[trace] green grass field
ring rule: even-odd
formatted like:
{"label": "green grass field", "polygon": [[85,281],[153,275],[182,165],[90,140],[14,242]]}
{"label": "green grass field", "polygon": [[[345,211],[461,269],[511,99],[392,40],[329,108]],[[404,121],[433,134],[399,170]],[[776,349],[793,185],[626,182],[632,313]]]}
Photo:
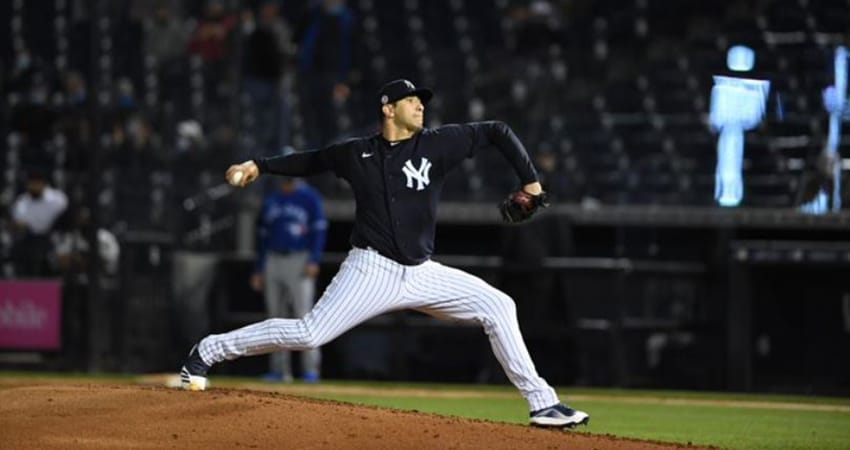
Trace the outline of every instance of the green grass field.
{"label": "green grass field", "polygon": [[[693,392],[595,389],[576,389],[563,387],[558,390],[572,406],[589,412],[592,417],[591,424],[578,432],[671,442],[700,444],[732,449],[850,449],[850,398],[756,395]],[[526,404],[516,391],[508,386],[493,386],[327,381],[316,385],[263,383],[247,378],[212,377],[213,386],[273,390],[309,397],[423,412],[522,424],[527,422]],[[113,382],[117,383],[152,382],[143,378],[123,376],[49,375],[0,372],[0,379],[61,380],[65,382]]]}
{"label": "green grass field", "polygon": [[[624,437],[671,442],[700,444],[732,449],[850,449],[850,398],[811,397],[663,391],[588,389],[573,389],[562,387],[557,390],[565,394],[569,404],[592,414],[591,424],[578,432],[608,434]],[[355,383],[345,382],[291,388],[300,395],[355,403],[440,414],[523,424],[527,422],[526,402],[511,387],[378,383]],[[346,388],[373,388],[375,394],[345,393]],[[451,392],[457,392],[457,397],[452,399]]]}

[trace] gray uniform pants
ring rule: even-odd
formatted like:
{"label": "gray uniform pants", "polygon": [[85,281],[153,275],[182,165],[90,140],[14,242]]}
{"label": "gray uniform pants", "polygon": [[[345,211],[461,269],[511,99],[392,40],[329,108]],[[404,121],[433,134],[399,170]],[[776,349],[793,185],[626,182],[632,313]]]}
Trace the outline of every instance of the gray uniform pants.
{"label": "gray uniform pants", "polygon": [[[264,277],[264,287],[267,316],[274,318],[303,318],[312,308],[315,292],[315,280],[304,276],[304,268],[308,261],[308,252],[299,252],[288,254],[269,252],[267,256]],[[285,350],[270,354],[270,372],[280,372],[284,378],[292,378],[292,373],[290,352]],[[317,348],[304,351],[301,357],[303,374],[309,372],[320,375],[320,350]]]}

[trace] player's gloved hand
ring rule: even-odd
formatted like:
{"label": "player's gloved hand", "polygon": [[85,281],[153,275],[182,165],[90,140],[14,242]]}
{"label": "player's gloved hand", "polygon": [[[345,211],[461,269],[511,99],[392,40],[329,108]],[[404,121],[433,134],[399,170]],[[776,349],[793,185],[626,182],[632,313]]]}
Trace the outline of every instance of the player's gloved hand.
{"label": "player's gloved hand", "polygon": [[519,190],[508,195],[508,197],[500,203],[499,208],[503,221],[507,223],[519,223],[528,220],[536,213],[539,208],[545,208],[549,206],[548,195],[543,191],[536,195],[531,194],[523,190]]}

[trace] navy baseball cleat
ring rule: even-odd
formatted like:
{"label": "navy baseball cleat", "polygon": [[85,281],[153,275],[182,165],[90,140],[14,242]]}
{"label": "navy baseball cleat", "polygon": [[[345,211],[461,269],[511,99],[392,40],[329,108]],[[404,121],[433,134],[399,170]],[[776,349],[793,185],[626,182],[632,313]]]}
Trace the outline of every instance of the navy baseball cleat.
{"label": "navy baseball cleat", "polygon": [[180,372],[182,390],[201,391],[206,390],[207,384],[206,374],[210,367],[204,362],[199,353],[197,343],[192,348]]}
{"label": "navy baseball cleat", "polygon": [[589,415],[583,411],[575,410],[561,403],[549,407],[535,411],[530,413],[530,424],[534,426],[543,427],[572,428],[578,425],[586,425],[589,421]]}

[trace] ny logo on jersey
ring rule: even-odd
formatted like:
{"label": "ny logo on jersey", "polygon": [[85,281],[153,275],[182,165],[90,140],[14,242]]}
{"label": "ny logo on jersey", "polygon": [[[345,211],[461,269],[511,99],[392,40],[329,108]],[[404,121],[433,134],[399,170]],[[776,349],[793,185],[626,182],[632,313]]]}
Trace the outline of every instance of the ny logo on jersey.
{"label": "ny logo on jersey", "polygon": [[407,178],[407,182],[406,187],[412,189],[414,179],[417,183],[416,188],[417,192],[423,190],[430,182],[429,173],[432,163],[423,157],[420,164],[419,168],[417,169],[410,160],[406,161],[406,162],[402,169]]}

